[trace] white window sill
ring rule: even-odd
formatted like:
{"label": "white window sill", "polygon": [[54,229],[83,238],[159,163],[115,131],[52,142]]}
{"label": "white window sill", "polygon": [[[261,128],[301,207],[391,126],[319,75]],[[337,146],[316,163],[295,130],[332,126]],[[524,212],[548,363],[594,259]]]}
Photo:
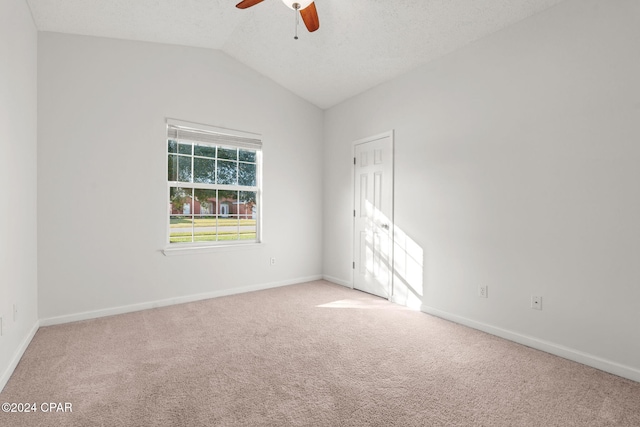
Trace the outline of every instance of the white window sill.
{"label": "white window sill", "polygon": [[255,249],[261,246],[261,242],[252,242],[250,243],[229,244],[212,246],[170,246],[160,251],[166,256],[193,255],[198,254],[218,252]]}

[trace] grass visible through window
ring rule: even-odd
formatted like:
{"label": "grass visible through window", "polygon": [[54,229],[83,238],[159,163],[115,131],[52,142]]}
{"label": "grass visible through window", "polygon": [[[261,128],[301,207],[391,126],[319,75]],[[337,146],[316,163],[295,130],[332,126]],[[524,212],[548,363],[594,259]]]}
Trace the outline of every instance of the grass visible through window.
{"label": "grass visible through window", "polygon": [[[216,224],[216,218],[207,217],[205,218],[186,218],[172,218],[170,226],[171,230],[170,237],[170,243],[208,242],[215,241],[252,240],[256,240],[256,219],[250,219],[224,218],[218,218]],[[244,227],[253,227],[249,230],[239,230],[237,226]],[[215,230],[199,230],[207,227]],[[191,230],[186,231],[193,228],[193,241]]]}

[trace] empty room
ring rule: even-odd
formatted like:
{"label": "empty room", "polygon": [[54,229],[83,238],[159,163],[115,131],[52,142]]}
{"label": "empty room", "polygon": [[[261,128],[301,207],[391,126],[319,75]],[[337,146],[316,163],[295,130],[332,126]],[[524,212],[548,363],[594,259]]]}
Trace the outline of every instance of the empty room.
{"label": "empty room", "polygon": [[180,0],[1,0],[0,9],[0,169],[4,201],[0,221],[0,426],[640,426],[640,2],[636,0]]}

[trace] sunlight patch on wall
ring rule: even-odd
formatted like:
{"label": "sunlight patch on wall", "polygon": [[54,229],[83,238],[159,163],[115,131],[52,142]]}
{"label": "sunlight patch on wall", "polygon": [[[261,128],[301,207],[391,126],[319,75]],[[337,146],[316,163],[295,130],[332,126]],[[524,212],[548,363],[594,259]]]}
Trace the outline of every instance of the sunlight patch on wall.
{"label": "sunlight patch on wall", "polygon": [[405,305],[413,309],[420,309],[422,304],[423,288],[423,276],[424,272],[423,261],[424,253],[422,248],[401,229],[395,225],[394,230],[394,266],[393,270],[394,274],[393,279],[394,286],[393,293],[393,301],[397,303]]}
{"label": "sunlight patch on wall", "polygon": [[[359,272],[371,282],[385,289],[393,288],[389,292],[393,302],[418,310],[421,308],[423,295],[424,253],[423,249],[400,228],[396,225],[373,204],[367,201],[363,204],[367,218],[365,229],[361,234]],[[393,246],[393,255],[390,251]]]}

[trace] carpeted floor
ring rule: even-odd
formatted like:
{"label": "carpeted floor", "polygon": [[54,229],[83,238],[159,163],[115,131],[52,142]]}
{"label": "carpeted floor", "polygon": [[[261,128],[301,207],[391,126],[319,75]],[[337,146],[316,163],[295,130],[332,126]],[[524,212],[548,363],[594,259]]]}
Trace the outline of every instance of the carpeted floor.
{"label": "carpeted floor", "polygon": [[[0,413],[0,426],[380,426],[640,426],[640,384],[381,300],[372,296],[321,281],[39,329],[0,398],[0,402],[36,403],[36,413]],[[50,412],[48,402],[63,403],[53,410],[64,410],[64,403],[70,403],[72,412]]]}

